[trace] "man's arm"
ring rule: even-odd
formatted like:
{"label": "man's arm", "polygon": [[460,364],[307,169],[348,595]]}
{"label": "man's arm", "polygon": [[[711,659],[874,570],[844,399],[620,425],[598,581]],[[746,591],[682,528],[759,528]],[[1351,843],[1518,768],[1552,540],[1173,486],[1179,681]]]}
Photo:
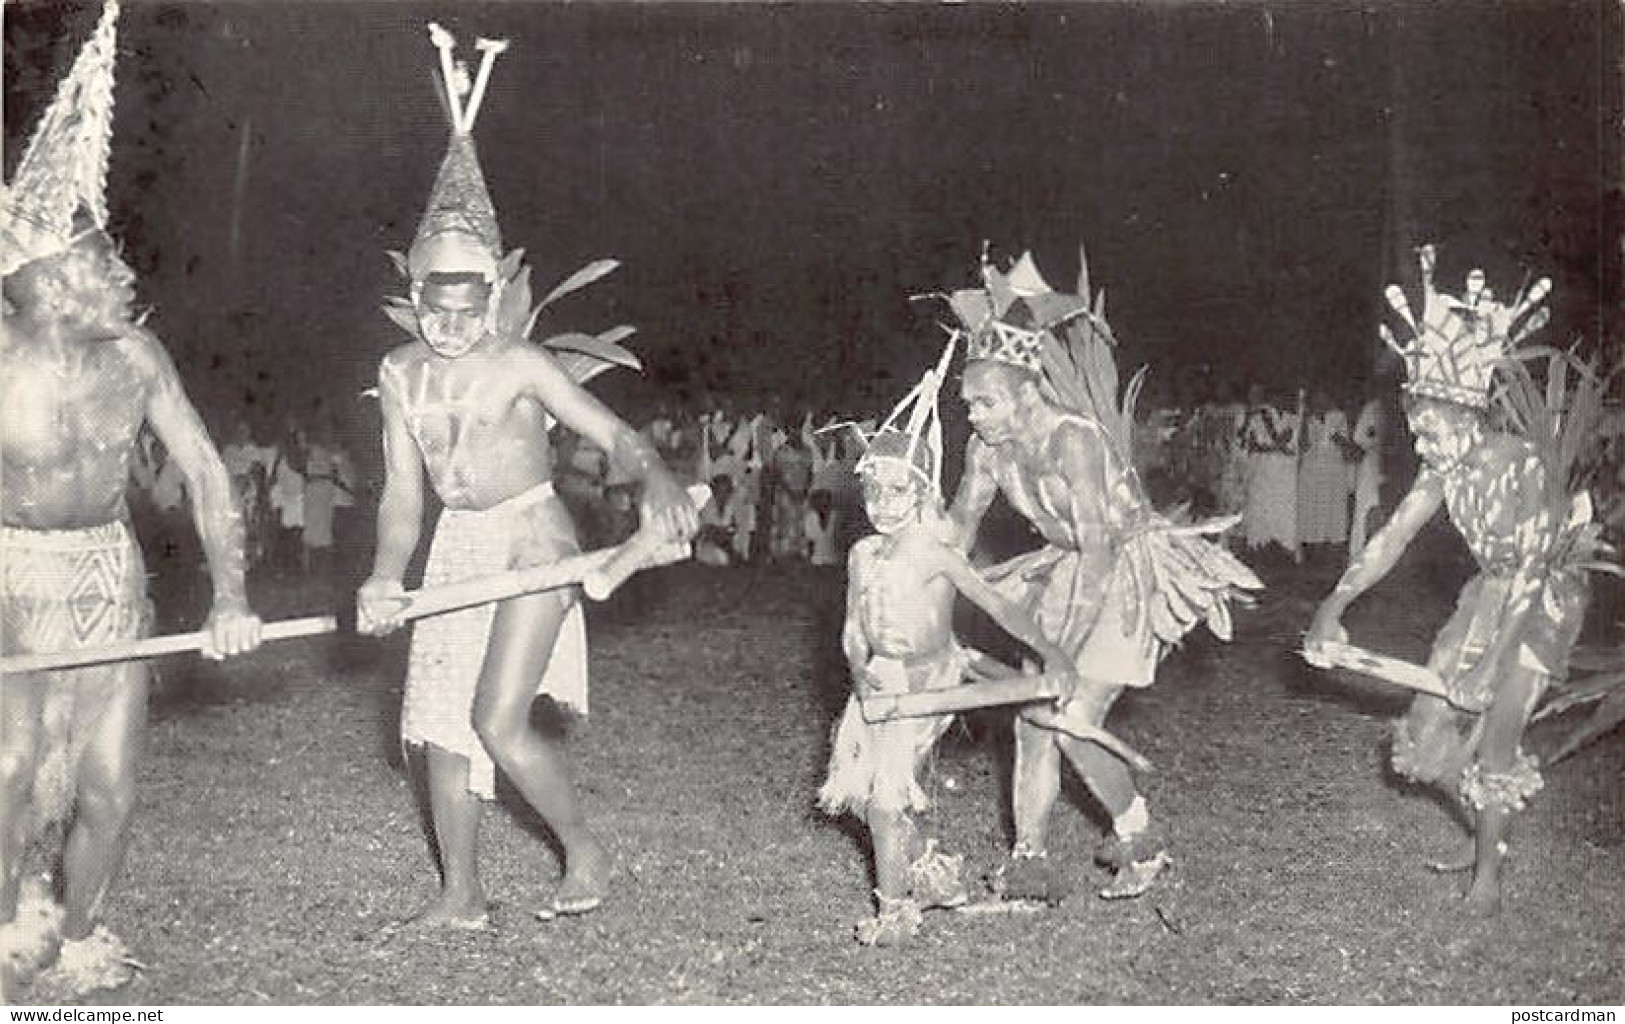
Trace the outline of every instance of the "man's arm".
{"label": "man's arm", "polygon": [[1121,539],[1110,523],[1107,503],[1113,499],[1108,474],[1106,442],[1104,432],[1089,430],[1070,423],[1062,426],[1052,438],[1049,449],[1053,470],[1064,480],[1067,508],[1059,510],[1071,527],[1081,564],[1080,571],[1094,583],[1073,592],[1076,598],[1066,630],[1069,636],[1086,637],[1092,629],[1104,603],[1105,587]]}
{"label": "man's arm", "polygon": [[644,524],[655,524],[673,540],[686,541],[696,533],[699,515],[682,487],[677,483],[650,444],[635,430],[578,383],[571,379],[551,356],[535,346],[527,346],[517,352],[526,370],[526,377],[545,409],[561,423],[597,444],[623,473],[642,483],[640,518]]}
{"label": "man's arm", "polygon": [[979,438],[972,436],[967,443],[965,467],[949,512],[954,531],[954,544],[962,552],[969,552],[974,543],[978,529],[998,490],[997,482],[993,472],[993,461],[997,456]]}
{"label": "man's arm", "polygon": [[1046,671],[1066,671],[1072,668],[1071,658],[1043,634],[1036,621],[1020,607],[1003,596],[976,571],[962,553],[946,546],[938,546],[935,551],[933,567],[949,580],[964,597],[988,614],[1001,628],[1041,656]]}
{"label": "man's arm", "polygon": [[394,374],[381,370],[379,391],[385,476],[377,512],[377,538],[372,570],[357,594],[358,626],[364,633],[383,634],[398,628],[405,605],[403,577],[420,538],[423,504],[423,464],[408,428]]}
{"label": "man's arm", "polygon": [[1318,608],[1306,637],[1308,643],[1319,641],[1346,642],[1346,635],[1341,624],[1342,615],[1350,604],[1387,575],[1414,538],[1443,504],[1443,485],[1436,474],[1424,468],[1419,473],[1410,491],[1400,503],[1392,516],[1371,538],[1366,546],[1352,561],[1334,588]]}
{"label": "man's arm", "polygon": [[244,575],[244,526],[234,491],[222,459],[184,389],[175,366],[157,337],[138,327],[125,338],[149,385],[145,412],[147,420],[187,482],[194,522],[201,539],[212,581],[212,606],[205,629],[210,638],[203,649],[205,656],[216,658],[245,652],[259,645],[261,625],[247,603]]}
{"label": "man's arm", "polygon": [[862,582],[865,576],[862,566],[868,555],[869,545],[861,539],[848,554],[846,611],[842,631],[842,648],[853,682],[869,690],[877,687],[870,680],[867,666],[870,656],[871,648],[861,620]]}

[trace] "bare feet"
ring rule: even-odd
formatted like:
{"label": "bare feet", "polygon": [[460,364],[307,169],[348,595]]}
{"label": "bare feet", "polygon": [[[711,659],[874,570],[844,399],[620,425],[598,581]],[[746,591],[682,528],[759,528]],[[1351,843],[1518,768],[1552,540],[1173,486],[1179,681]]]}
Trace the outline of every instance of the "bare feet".
{"label": "bare feet", "polygon": [[859,921],[855,928],[855,936],[861,945],[884,948],[903,945],[919,933],[922,921],[919,905],[912,900],[879,897],[879,911],[875,917]]}
{"label": "bare feet", "polygon": [[1481,919],[1497,916],[1501,907],[1501,896],[1499,880],[1489,881],[1482,879],[1477,879],[1470,888],[1462,903],[1463,912],[1468,916]]}
{"label": "bare feet", "polygon": [[588,840],[569,852],[563,880],[548,905],[535,911],[537,918],[546,921],[561,916],[578,915],[588,913],[602,905],[614,873],[614,858],[597,840]]}
{"label": "bare feet", "polygon": [[482,892],[477,890],[468,895],[446,891],[415,914],[387,925],[378,934],[380,941],[386,941],[402,935],[439,931],[484,932],[492,930],[489,909]]}
{"label": "bare feet", "polygon": [[1476,848],[1473,836],[1466,836],[1451,850],[1428,861],[1429,870],[1439,873],[1457,873],[1472,870],[1476,862]]}

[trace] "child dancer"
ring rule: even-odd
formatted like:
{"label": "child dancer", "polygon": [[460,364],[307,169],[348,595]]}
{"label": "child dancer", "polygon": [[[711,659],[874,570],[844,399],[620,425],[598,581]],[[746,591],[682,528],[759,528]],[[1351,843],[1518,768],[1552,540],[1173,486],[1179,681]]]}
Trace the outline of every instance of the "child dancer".
{"label": "child dancer", "polygon": [[832,815],[848,810],[861,816],[872,834],[878,915],[857,924],[857,939],[865,945],[896,946],[918,933],[922,909],[958,905],[968,898],[960,873],[962,857],[946,855],[921,837],[912,816],[929,804],[915,773],[952,718],[951,714],[871,723],[862,716],[862,696],[956,686],[965,674],[967,657],[950,628],[954,598],[960,593],[987,612],[999,625],[1038,653],[1048,668],[1071,665],[1065,653],[1045,639],[1032,619],[992,589],[953,546],[942,506],[940,475],[942,445],[936,398],[954,349],[951,340],[937,367],[928,373],[874,436],[858,467],[866,511],[877,533],[858,541],[850,554],[847,608],[842,641],[855,689],[835,733],[828,778],[820,793],[820,806]]}

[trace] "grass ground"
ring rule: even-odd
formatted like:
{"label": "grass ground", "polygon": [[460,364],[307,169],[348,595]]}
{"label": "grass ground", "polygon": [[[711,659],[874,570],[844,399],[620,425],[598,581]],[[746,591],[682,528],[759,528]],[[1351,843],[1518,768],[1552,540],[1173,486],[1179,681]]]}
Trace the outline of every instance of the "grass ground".
{"label": "grass ground", "polygon": [[[1107,904],[1091,894],[1104,879],[1089,857],[1103,827],[1078,786],[1057,813],[1053,849],[1076,872],[1079,895],[1043,914],[931,914],[917,944],[897,951],[867,951],[852,941],[852,922],[870,911],[867,855],[861,830],[813,810],[831,725],[846,695],[834,648],[842,584],[837,574],[709,569],[688,565],[644,578],[620,605],[594,610],[593,715],[571,731],[579,784],[594,820],[623,866],[612,901],[590,917],[540,924],[531,918],[558,876],[546,835],[508,800],[487,814],[482,841],[488,891],[499,903],[496,933],[376,942],[374,932],[431,897],[436,880],[408,775],[394,740],[405,640],[279,643],[224,667],[171,663],[153,712],[130,856],[105,913],[148,969],[105,1002],[177,1004],[352,1003],[1625,1003],[1625,736],[1616,733],[1548,771],[1547,788],[1518,822],[1502,917],[1468,924],[1452,913],[1460,878],[1431,875],[1422,865],[1461,834],[1440,804],[1385,773],[1385,734],[1403,699],[1374,685],[1310,670],[1291,651],[1328,573],[1266,568],[1272,590],[1227,646],[1198,635],[1167,661],[1157,684],[1120,701],[1111,726],[1157,764],[1144,783],[1153,810],[1173,831],[1175,866],[1140,900]],[[985,875],[1007,846],[1007,727],[991,713],[950,733],[928,774],[938,804],[927,825]],[[1349,621],[1357,641],[1416,657],[1448,608],[1449,587],[1425,566],[1387,582]],[[269,613],[310,614],[309,592],[266,590],[259,601]]]}

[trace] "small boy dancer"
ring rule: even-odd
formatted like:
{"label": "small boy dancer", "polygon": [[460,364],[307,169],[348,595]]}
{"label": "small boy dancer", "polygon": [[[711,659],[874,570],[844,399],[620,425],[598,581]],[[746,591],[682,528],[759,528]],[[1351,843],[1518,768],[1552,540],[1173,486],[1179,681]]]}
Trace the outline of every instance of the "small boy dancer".
{"label": "small boy dancer", "polygon": [[[564,336],[546,345],[570,350],[556,356],[525,338],[533,314],[519,252],[505,256],[470,134],[478,91],[461,107],[448,80],[455,133],[405,265],[412,298],[387,310],[414,339],[385,356],[379,373],[386,475],[378,513],[378,542],[372,573],[357,595],[359,627],[381,634],[400,626],[405,603],[401,580],[419,540],[425,470],[445,508],[437,523],[423,584],[433,586],[556,560],[578,551],[573,525],[553,487],[548,428],[554,418],[599,446],[642,488],[642,522],[677,540],[688,540],[697,525],[692,503],[642,438],[581,386],[582,360],[621,361],[610,337]],[[584,714],[587,705],[584,620],[574,590],[558,589],[425,619],[413,637],[402,715],[402,740],[427,747],[431,812],[442,872],[442,893],[409,924],[475,930],[489,926],[475,859],[481,800],[494,798],[494,768],[499,766],[550,827],[565,851],[563,883],[537,916],[586,913],[603,902],[612,871],[612,856],[591,832],[575,798],[562,746],[529,728],[529,710],[539,691]],[[594,265],[555,289],[553,297],[602,275],[607,265]],[[485,61],[477,81],[483,85],[500,44],[482,43]],[[437,47],[449,52],[451,39],[431,25]]]}
{"label": "small boy dancer", "polygon": [[999,625],[1039,654],[1047,667],[1071,666],[1066,654],[1043,637],[1033,620],[994,591],[953,546],[940,492],[941,431],[936,399],[954,349],[951,340],[937,367],[928,373],[874,436],[858,467],[866,511],[877,533],[859,541],[850,553],[847,609],[842,641],[855,689],[835,732],[828,778],[820,792],[819,806],[831,815],[850,810],[864,819],[873,840],[878,914],[857,924],[857,940],[868,946],[900,945],[919,932],[922,909],[960,905],[968,898],[961,874],[962,858],[937,851],[935,840],[922,840],[912,816],[929,804],[915,777],[920,765],[953,718],[949,714],[869,723],[862,714],[863,696],[953,687],[963,680],[968,656],[955,640],[951,625],[954,597],[960,593],[988,613]]}

